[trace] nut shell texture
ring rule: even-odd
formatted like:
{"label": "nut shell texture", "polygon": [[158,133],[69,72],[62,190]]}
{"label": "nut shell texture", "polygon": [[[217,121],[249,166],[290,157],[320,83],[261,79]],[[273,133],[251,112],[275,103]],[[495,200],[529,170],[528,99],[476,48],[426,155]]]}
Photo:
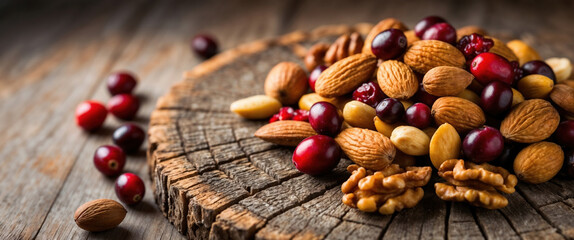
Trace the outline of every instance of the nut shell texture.
{"label": "nut shell texture", "polygon": [[353,91],[363,83],[370,79],[376,69],[376,59],[374,55],[362,54],[356,54],[338,61],[321,73],[315,84],[315,89],[316,93],[323,97],[338,97],[344,95]]}
{"label": "nut shell texture", "polygon": [[281,62],[272,68],[268,74],[264,86],[265,94],[279,100],[284,105],[292,105],[297,103],[301,96],[307,92],[308,84],[307,76],[304,70],[298,64],[290,62]]}
{"label": "nut shell texture", "polygon": [[527,100],[514,107],[501,123],[500,131],[505,138],[522,143],[534,143],[545,139],[551,136],[558,126],[560,119],[558,111],[547,101],[540,99],[533,99],[531,100]]}
{"label": "nut shell texture", "polygon": [[345,154],[356,164],[370,170],[380,170],[385,168],[391,163],[395,156],[396,152],[395,148],[389,139],[379,132],[358,128],[349,128],[342,131],[335,139]]}
{"label": "nut shell texture", "polygon": [[122,222],[127,212],[125,208],[119,202],[109,199],[98,199],[83,204],[74,212],[74,220],[79,227],[85,230],[93,232],[108,230],[117,226]]}
{"label": "nut shell texture", "polygon": [[460,133],[464,133],[476,128],[481,127],[486,121],[484,113],[480,107],[474,103],[468,100],[456,97],[441,97],[433,104],[431,112],[437,124],[449,123]]}
{"label": "nut shell texture", "polygon": [[537,143],[534,143],[520,151],[514,162],[514,170],[517,176],[520,180],[535,184],[545,182],[551,179],[559,172],[563,164],[564,158],[564,153],[561,148],[561,147],[554,143],[548,142],[541,142]]}
{"label": "nut shell texture", "polygon": [[389,97],[403,100],[411,97],[417,92],[419,83],[414,73],[409,66],[401,62],[394,60],[388,60],[381,63],[378,69],[377,76],[377,80],[379,85],[384,93]]}
{"label": "nut shell texture", "polygon": [[430,70],[424,75],[423,80],[423,85],[425,90],[429,93],[435,96],[455,96],[459,94],[465,90],[471,83],[474,78],[472,74],[463,69],[457,67],[445,66],[439,66],[441,67],[436,67]]}
{"label": "nut shell texture", "polygon": [[436,40],[423,40],[414,42],[412,46],[408,49],[404,55],[404,62],[408,65],[415,71],[424,74],[435,67],[442,66],[450,66],[462,68],[465,66],[466,62],[464,55],[456,48],[448,43]]}
{"label": "nut shell texture", "polygon": [[287,146],[297,146],[300,142],[306,138],[317,134],[308,122],[301,121],[287,120],[277,121],[263,126],[256,131],[254,135],[262,140],[266,141],[280,145]]}

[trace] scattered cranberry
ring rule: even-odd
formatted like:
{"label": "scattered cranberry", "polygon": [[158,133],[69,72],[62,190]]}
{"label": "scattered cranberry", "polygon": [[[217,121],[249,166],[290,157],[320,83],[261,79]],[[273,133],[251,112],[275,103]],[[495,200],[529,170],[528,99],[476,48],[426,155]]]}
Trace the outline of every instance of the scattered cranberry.
{"label": "scattered cranberry", "polygon": [[433,25],[426,30],[421,39],[424,40],[437,40],[449,43],[450,44],[454,44],[456,43],[456,39],[457,37],[455,28],[453,27],[449,24],[445,22],[441,23],[438,23]]}
{"label": "scattered cranberry", "polygon": [[520,66],[518,61],[513,61],[509,63],[511,64],[513,71],[513,86],[517,84],[520,79],[524,77],[524,71]]}
{"label": "scattered cranberry", "polygon": [[132,123],[128,123],[121,126],[114,131],[113,136],[113,140],[114,144],[120,147],[124,152],[129,153],[135,153],[139,148],[143,142],[145,137],[145,133],[140,127]]}
{"label": "scattered cranberry", "polygon": [[275,114],[270,118],[269,123],[273,123],[274,122],[279,121],[279,114],[277,114],[279,113]]}
{"label": "scattered cranberry", "polygon": [[128,94],[132,93],[133,90],[137,84],[137,80],[136,79],[131,73],[125,72],[117,72],[110,75],[107,79],[107,86],[108,90],[112,96],[119,94],[125,93]]}
{"label": "scattered cranberry", "polygon": [[558,127],[555,131],[554,134],[554,138],[558,144],[568,148],[574,148],[574,120],[568,120],[560,123]]}
{"label": "scattered cranberry", "polygon": [[431,124],[431,111],[429,107],[425,104],[421,103],[415,103],[406,110],[406,122],[411,126],[421,129],[423,129],[427,127]]}
{"label": "scattered cranberry", "polygon": [[312,91],[315,91],[315,85],[316,81],[319,77],[322,72],[328,68],[324,65],[319,65],[310,73],[309,80],[309,85]]}
{"label": "scattered cranberry", "polygon": [[484,127],[472,130],[464,139],[462,144],[462,148],[465,155],[468,159],[474,162],[479,163],[488,162],[498,158],[501,154],[504,148],[504,141],[502,136],[500,132],[496,129],[488,126],[484,126]]}
{"label": "scattered cranberry", "polygon": [[488,113],[494,116],[499,116],[505,113],[510,110],[513,98],[513,94],[512,90],[510,86],[504,83],[497,81],[493,81],[488,84],[483,90],[481,94],[480,104],[483,110]]}
{"label": "scattered cranberry", "polygon": [[565,156],[564,163],[563,167],[566,173],[569,177],[574,178],[574,150],[568,150],[570,151],[566,151]]}
{"label": "scattered cranberry", "polygon": [[104,105],[96,101],[84,101],[77,106],[75,113],[76,120],[76,124],[82,128],[87,131],[91,131],[97,129],[102,126],[107,116],[108,112]]}
{"label": "scattered cranberry", "polygon": [[135,117],[140,106],[139,100],[134,96],[130,94],[119,94],[112,97],[109,101],[107,106],[110,113],[119,118],[123,120],[131,120]]}
{"label": "scattered cranberry", "polygon": [[386,98],[377,105],[376,110],[376,115],[383,121],[387,123],[392,124],[402,120],[405,114],[405,110],[403,104],[399,100],[392,98]]}
{"label": "scattered cranberry", "polygon": [[352,99],[355,100],[362,102],[374,108],[386,97],[384,93],[382,91],[377,83],[373,82],[366,82],[368,83],[364,83],[353,92]]}
{"label": "scattered cranberry", "polygon": [[422,39],[423,36],[427,29],[436,24],[445,22],[447,21],[442,18],[437,16],[428,16],[423,19],[416,24],[414,28],[415,34],[418,37]]}
{"label": "scattered cranberry", "polygon": [[299,110],[295,110],[294,115],[292,120],[301,121],[309,121],[309,111],[302,109],[297,109]]}
{"label": "scattered cranberry", "polygon": [[510,63],[504,58],[499,55],[489,52],[478,54],[472,61],[470,68],[471,72],[482,85],[486,85],[493,81],[500,81],[510,85],[512,84],[514,75],[512,67]]}
{"label": "scattered cranberry", "polygon": [[525,62],[527,63],[523,64],[522,68],[524,72],[524,76],[532,74],[538,74],[546,76],[551,79],[556,83],[556,78],[554,73],[551,67],[543,61],[539,60],[532,60],[534,61]]}
{"label": "scattered cranberry", "polygon": [[313,104],[309,112],[309,122],[314,130],[319,134],[330,136],[336,136],[340,130],[342,126],[343,120],[339,114],[337,108],[333,104],[326,102],[318,102]]}
{"label": "scattered cranberry", "polygon": [[302,172],[311,175],[319,175],[327,172],[333,169],[338,163],[341,157],[341,149],[332,137],[321,135],[316,135],[307,138],[300,142],[294,151],[292,161],[296,168]]}
{"label": "scattered cranberry", "polygon": [[459,40],[457,44],[457,48],[462,52],[466,59],[469,64],[474,58],[481,53],[487,52],[494,46],[494,42],[492,39],[486,38],[479,34],[473,33],[474,34],[464,36]]}
{"label": "scattered cranberry", "polygon": [[282,107],[279,111],[279,119],[280,121],[285,120],[291,120],[293,118],[294,114],[294,109],[291,107]]}
{"label": "scattered cranberry", "polygon": [[216,42],[212,36],[206,35],[196,35],[192,40],[192,48],[196,54],[200,56],[205,59],[211,58],[213,56],[218,53],[218,47]]}
{"label": "scattered cranberry", "polygon": [[125,165],[126,157],[123,151],[119,148],[115,146],[108,145],[104,145],[97,148],[94,154],[93,160],[96,168],[102,173],[107,176],[115,176],[119,175],[122,171]]}
{"label": "scattered cranberry", "polygon": [[118,177],[115,183],[115,191],[118,198],[124,203],[130,205],[138,203],[142,200],[145,194],[145,186],[141,178],[136,175],[132,173],[124,173]]}
{"label": "scattered cranberry", "polygon": [[378,58],[384,60],[394,59],[398,57],[405,52],[407,45],[407,41],[406,37],[402,31],[397,29],[392,28],[384,31],[378,34],[373,40],[371,46],[371,50],[374,55]]}
{"label": "scattered cranberry", "polygon": [[422,82],[419,85],[419,89],[415,95],[414,94],[414,98],[417,102],[421,102],[425,104],[430,107],[431,107],[438,98],[438,97],[431,94],[426,91]]}

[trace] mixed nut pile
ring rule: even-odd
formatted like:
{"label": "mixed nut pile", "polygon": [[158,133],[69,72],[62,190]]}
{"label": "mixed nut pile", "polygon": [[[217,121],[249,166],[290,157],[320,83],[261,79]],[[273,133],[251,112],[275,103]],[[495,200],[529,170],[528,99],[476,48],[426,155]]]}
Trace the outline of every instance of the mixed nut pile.
{"label": "mixed nut pile", "polygon": [[269,119],[269,123],[256,131],[254,136],[276,144],[295,147],[292,160],[297,170],[310,175],[328,174],[344,155],[355,163],[346,168],[352,175],[342,186],[344,204],[362,211],[391,214],[404,208],[414,207],[424,196],[422,187],[428,183],[434,166],[444,181],[435,183],[435,192],[442,200],[464,202],[491,210],[504,207],[509,203],[502,193],[512,194],[519,180],[534,184],[551,180],[563,167],[566,174],[574,177],[574,82],[571,62],[565,58],[551,58],[544,61],[534,49],[521,40],[513,40],[506,43],[487,34],[485,30],[475,26],[467,26],[457,30],[441,17],[431,16],[423,19],[411,31],[398,19],[388,18],[375,25],[365,38],[355,32],[342,35],[333,43],[318,43],[310,47],[303,60],[306,70],[293,62],[282,62],[273,67],[265,80],[264,94],[234,101],[230,107],[232,111],[247,119]]}

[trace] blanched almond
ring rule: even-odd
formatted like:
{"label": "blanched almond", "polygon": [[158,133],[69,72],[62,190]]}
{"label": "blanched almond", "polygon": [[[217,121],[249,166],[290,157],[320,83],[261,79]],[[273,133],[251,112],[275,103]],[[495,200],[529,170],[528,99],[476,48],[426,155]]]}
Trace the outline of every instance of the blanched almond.
{"label": "blanched almond", "polygon": [[230,107],[230,110],[244,118],[251,119],[262,119],[270,117],[274,114],[278,112],[282,105],[277,99],[264,95],[257,95],[238,100],[232,103]]}

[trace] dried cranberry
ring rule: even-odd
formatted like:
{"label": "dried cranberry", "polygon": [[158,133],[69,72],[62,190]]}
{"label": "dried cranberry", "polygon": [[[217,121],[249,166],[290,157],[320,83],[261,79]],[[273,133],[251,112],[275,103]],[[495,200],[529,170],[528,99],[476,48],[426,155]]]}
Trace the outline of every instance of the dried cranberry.
{"label": "dried cranberry", "polygon": [[510,63],[512,67],[513,73],[513,85],[517,84],[520,79],[524,77],[524,71],[520,66],[518,61],[511,61]]}
{"label": "dried cranberry", "polygon": [[326,102],[318,102],[313,104],[309,111],[309,122],[313,129],[319,134],[330,136],[336,136],[341,129],[343,121],[342,117],[340,116],[337,108],[333,104]]}
{"label": "dried cranberry", "polygon": [[431,124],[431,110],[426,104],[420,103],[415,103],[406,110],[406,122],[410,125],[416,127],[420,129],[423,129],[427,127]]}
{"label": "dried cranberry", "polygon": [[419,89],[415,95],[414,96],[414,100],[418,102],[421,102],[425,104],[430,107],[431,107],[438,98],[438,97],[431,94],[426,91],[422,82],[419,85]]}
{"label": "dried cranberry", "polygon": [[292,120],[301,121],[308,121],[309,119],[309,111],[302,109],[297,109],[299,110],[295,110],[294,115],[292,119]]}
{"label": "dried cranberry", "polygon": [[279,121],[279,114],[277,114],[279,113],[275,114],[270,118],[269,123],[273,123],[274,122]]}
{"label": "dried cranberry", "polygon": [[464,36],[459,40],[457,44],[457,48],[462,52],[466,59],[469,64],[478,54],[482,53],[487,52],[494,46],[494,42],[492,39],[486,38],[479,34],[473,33],[474,34]]}
{"label": "dried cranberry", "polygon": [[309,85],[312,91],[315,91],[315,84],[320,75],[327,67],[323,65],[318,65],[310,74],[308,82],[309,82]]}
{"label": "dried cranberry", "polygon": [[119,175],[122,171],[125,165],[126,157],[123,151],[118,147],[109,145],[105,145],[97,148],[94,154],[93,159],[95,167],[102,173],[107,176],[115,176]]}
{"label": "dried cranberry", "polygon": [[513,98],[513,93],[511,87],[508,85],[499,81],[494,81],[486,85],[481,94],[480,105],[485,112],[494,116],[500,116],[505,114],[509,110],[510,110]]}
{"label": "dried cranberry", "polygon": [[126,204],[130,205],[138,203],[142,200],[145,194],[145,185],[140,177],[132,173],[124,173],[118,177],[115,183],[115,191],[117,196],[120,200]]}
{"label": "dried cranberry", "polygon": [[204,35],[196,35],[192,40],[192,48],[195,53],[205,59],[211,58],[213,56],[218,53],[218,47],[217,43],[212,36],[207,35],[203,34]]}
{"label": "dried cranberry", "polygon": [[291,120],[293,118],[294,114],[294,109],[291,107],[282,107],[279,111],[279,119],[280,121],[285,120]]}
{"label": "dried cranberry", "polygon": [[328,172],[336,166],[340,160],[341,156],[341,150],[340,148],[333,138],[322,135],[316,135],[307,138],[300,142],[294,151],[292,159],[293,163],[298,170],[304,173],[312,175],[319,175]]}
{"label": "dried cranberry", "polygon": [[384,122],[391,124],[395,123],[403,119],[405,115],[405,110],[403,104],[398,100],[394,98],[386,98],[378,104],[376,108],[376,115]]}
{"label": "dried cranberry", "polygon": [[554,73],[552,69],[548,64],[543,61],[539,60],[532,60],[534,61],[530,61],[523,64],[522,68],[524,72],[524,76],[532,74],[538,74],[543,75],[551,79],[556,83],[556,78]]}
{"label": "dried cranberry", "polygon": [[123,71],[119,72],[114,73],[107,78],[107,86],[108,90],[112,96],[115,95],[125,93],[131,93],[137,84],[137,81],[135,77],[131,73]]}
{"label": "dried cranberry", "polygon": [[512,67],[510,63],[503,57],[499,55],[494,53],[487,52],[477,55],[472,61],[470,67],[470,71],[476,78],[476,80],[484,86],[493,81],[500,81],[510,85],[512,84],[514,76]]}
{"label": "dried cranberry", "polygon": [[574,150],[574,120],[568,120],[560,123],[557,129],[555,130],[554,134],[554,138],[557,143],[567,148],[573,148]]}
{"label": "dried cranberry", "polygon": [[422,38],[426,30],[432,26],[438,23],[442,23],[447,21],[446,20],[440,17],[436,16],[428,16],[423,19],[416,24],[414,28],[415,33],[417,37]]}
{"label": "dried cranberry", "polygon": [[124,152],[129,153],[135,153],[139,149],[145,138],[145,132],[140,127],[132,123],[128,123],[121,126],[114,131],[112,137],[114,144],[120,147]]}
{"label": "dried cranberry", "polygon": [[75,113],[76,120],[76,124],[82,128],[87,131],[91,131],[97,129],[102,126],[107,116],[108,111],[104,105],[96,101],[84,101],[77,106]]}
{"label": "dried cranberry", "polygon": [[466,157],[470,160],[474,162],[479,163],[488,162],[498,158],[503,151],[504,147],[504,140],[502,135],[497,129],[488,126],[484,126],[484,127],[472,130],[471,132],[467,134],[463,141],[462,146],[463,151]]}
{"label": "dried cranberry", "polygon": [[378,34],[373,40],[371,46],[371,50],[374,55],[378,58],[384,60],[394,59],[397,58],[405,52],[407,47],[407,41],[406,37],[402,31],[398,29],[388,29]]}
{"label": "dried cranberry", "polygon": [[373,82],[366,82],[368,83],[363,83],[360,87],[356,89],[353,93],[352,99],[355,100],[362,102],[374,108],[385,98],[386,98],[385,94],[384,94],[377,83]]}
{"label": "dried cranberry", "polygon": [[456,42],[456,30],[449,24],[445,22],[443,23],[438,23],[433,25],[426,30],[421,39],[424,40],[437,40],[449,43],[454,45]]}
{"label": "dried cranberry", "polygon": [[119,119],[126,120],[130,120],[135,117],[140,106],[139,100],[134,96],[130,94],[119,94],[112,97],[109,101],[107,105],[109,112]]}

